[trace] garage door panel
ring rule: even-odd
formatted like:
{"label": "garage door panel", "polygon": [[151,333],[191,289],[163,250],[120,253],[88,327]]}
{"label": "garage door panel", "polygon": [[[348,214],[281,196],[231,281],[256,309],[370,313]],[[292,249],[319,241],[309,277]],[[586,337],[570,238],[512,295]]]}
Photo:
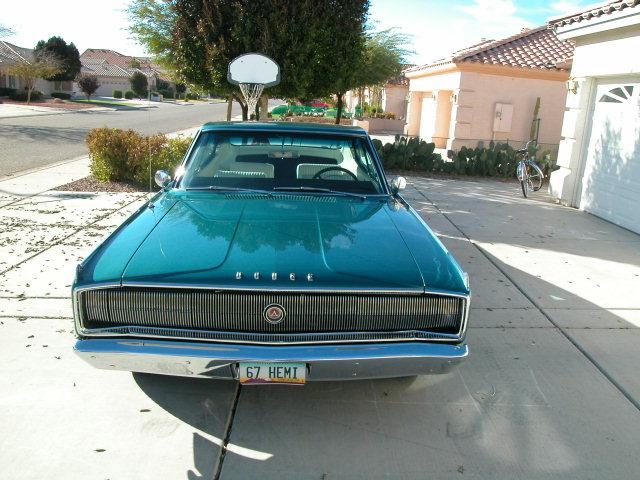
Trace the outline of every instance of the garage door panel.
{"label": "garage door panel", "polygon": [[593,110],[591,135],[582,183],[581,208],[634,231],[640,233],[640,81],[598,85]]}

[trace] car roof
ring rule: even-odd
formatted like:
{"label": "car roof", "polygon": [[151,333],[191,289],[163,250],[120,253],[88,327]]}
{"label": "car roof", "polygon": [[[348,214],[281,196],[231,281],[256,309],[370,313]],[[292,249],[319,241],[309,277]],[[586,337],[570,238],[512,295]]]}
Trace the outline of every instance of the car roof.
{"label": "car roof", "polygon": [[244,132],[275,133],[305,133],[309,134],[340,135],[363,137],[367,135],[366,131],[360,127],[329,124],[285,122],[257,122],[250,121],[246,122],[212,122],[204,124],[201,129],[203,131],[240,131]]}

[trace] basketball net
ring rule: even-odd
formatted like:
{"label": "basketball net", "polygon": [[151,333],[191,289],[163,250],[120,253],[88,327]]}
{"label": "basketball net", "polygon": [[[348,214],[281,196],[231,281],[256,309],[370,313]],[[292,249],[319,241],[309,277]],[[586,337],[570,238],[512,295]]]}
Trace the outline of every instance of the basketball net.
{"label": "basketball net", "polygon": [[255,108],[263,90],[264,86],[263,84],[251,83],[239,83],[240,89],[247,103],[248,107],[248,116],[255,112]]}

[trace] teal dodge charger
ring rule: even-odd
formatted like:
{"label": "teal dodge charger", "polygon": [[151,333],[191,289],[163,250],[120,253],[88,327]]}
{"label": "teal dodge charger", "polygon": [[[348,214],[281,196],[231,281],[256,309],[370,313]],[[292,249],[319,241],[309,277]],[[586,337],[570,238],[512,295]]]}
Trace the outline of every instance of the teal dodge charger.
{"label": "teal dodge charger", "polygon": [[308,381],[394,377],[444,373],[467,356],[466,332],[470,295],[467,275],[413,208],[400,196],[406,180],[398,176],[388,183],[376,151],[367,133],[361,128],[311,124],[246,122],[205,124],[199,131],[173,179],[166,171],[156,172],[156,181],[163,189],[129,218],[78,266],[72,294],[77,338],[75,352],[93,366],[106,369],[239,380],[245,384],[303,384]]}

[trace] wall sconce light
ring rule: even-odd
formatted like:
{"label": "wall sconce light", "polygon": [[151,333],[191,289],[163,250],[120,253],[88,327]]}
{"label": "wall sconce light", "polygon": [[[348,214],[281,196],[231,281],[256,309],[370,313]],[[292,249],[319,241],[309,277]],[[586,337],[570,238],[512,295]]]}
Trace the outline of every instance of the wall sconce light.
{"label": "wall sconce light", "polygon": [[567,81],[566,84],[567,90],[573,94],[577,94],[578,88],[578,82],[574,77],[570,77]]}

